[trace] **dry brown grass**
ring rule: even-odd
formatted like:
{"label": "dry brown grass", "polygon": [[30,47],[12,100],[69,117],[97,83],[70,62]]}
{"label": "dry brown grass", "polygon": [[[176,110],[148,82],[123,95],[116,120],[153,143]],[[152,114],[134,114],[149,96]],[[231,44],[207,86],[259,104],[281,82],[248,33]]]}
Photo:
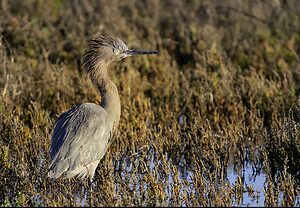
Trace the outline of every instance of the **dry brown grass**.
{"label": "dry brown grass", "polygon": [[160,56],[139,57],[125,60],[110,67],[109,73],[119,88],[122,105],[122,112],[118,135],[97,170],[91,203],[96,206],[224,206],[239,205],[244,191],[255,198],[255,190],[251,187],[244,188],[242,178],[238,177],[233,185],[227,181],[226,168],[233,163],[236,169],[242,169],[246,161],[267,175],[264,192],[266,206],[299,206],[300,143],[299,126],[300,104],[298,100],[300,81],[299,71],[300,33],[300,6],[298,1],[225,1],[222,5],[217,1],[115,1],[45,1],[41,0],[11,1],[2,0],[0,10],[1,43],[0,48],[0,191],[0,206],[60,206],[64,205],[87,206],[86,183],[75,179],[53,181],[46,176],[49,162],[49,145],[54,122],[62,112],[77,104],[88,102],[99,102],[101,97],[81,69],[81,57],[88,37],[97,33],[117,35],[131,47],[156,49],[162,52]]}

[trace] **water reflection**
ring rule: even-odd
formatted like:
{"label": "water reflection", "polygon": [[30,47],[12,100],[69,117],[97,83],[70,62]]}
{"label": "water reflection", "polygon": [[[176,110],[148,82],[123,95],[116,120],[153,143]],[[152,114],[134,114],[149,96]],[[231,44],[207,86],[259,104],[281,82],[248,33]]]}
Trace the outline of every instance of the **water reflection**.
{"label": "water reflection", "polygon": [[[143,167],[141,168],[140,154],[145,154],[145,151],[137,152],[130,158],[125,157],[115,161],[115,170],[117,170],[117,175],[125,180],[130,179],[126,182],[129,183],[130,188],[133,192],[147,190],[151,184],[147,183],[147,179],[144,177],[144,173],[154,172],[152,173],[158,183],[164,183],[164,191],[168,197],[165,200],[166,205],[172,204],[174,189],[180,186],[179,193],[182,195],[186,194],[190,196],[196,194],[196,189],[194,185],[194,175],[193,171],[183,164],[186,159],[182,159],[177,166],[178,170],[178,174],[174,174],[173,165],[172,159],[166,156],[168,164],[170,164],[169,169],[165,171],[166,167],[162,161],[158,159],[154,148],[150,148],[146,151],[147,153],[146,160]],[[264,184],[266,180],[266,176],[262,171],[262,164],[258,164],[258,161],[249,163],[249,151],[245,151],[245,158],[248,158],[243,163],[238,165],[228,164],[226,172],[227,174],[227,179],[231,186],[233,187],[238,179],[241,178],[243,189],[243,193],[240,199],[234,195],[232,199],[234,206],[264,206]],[[115,191],[116,198],[120,194],[117,183],[116,182]],[[185,201],[181,206],[188,206]],[[147,200],[145,200],[143,205],[147,206]],[[242,167],[237,170],[236,166]],[[136,194],[144,195],[141,192]],[[157,202],[157,206],[162,205]],[[208,185],[211,181],[207,180]],[[137,181],[143,182],[138,184]],[[167,175],[162,174],[167,172]],[[164,167],[164,170],[160,169]]]}
{"label": "water reflection", "polygon": [[[199,189],[196,183],[198,176],[205,173],[197,173],[191,168],[184,164],[186,159],[184,158],[176,162],[166,155],[158,155],[154,148],[148,146],[130,154],[118,155],[113,158],[113,180],[114,200],[119,203],[125,200],[133,200],[132,205],[151,206],[169,206],[173,205],[184,206],[193,206],[193,202],[189,201],[191,195],[193,200],[197,200],[202,196],[210,202],[211,197],[209,192],[211,189],[213,194],[215,190],[224,189],[223,184],[229,184],[228,186],[233,189],[239,183],[242,187],[241,196],[231,195],[231,201],[233,206],[249,206],[251,207],[264,206],[265,201],[264,190],[267,177],[262,170],[262,163],[255,161],[250,161],[249,153],[247,149],[243,156],[248,159],[243,160],[242,164],[234,164],[232,161],[227,164],[225,183],[221,181],[214,183],[214,177],[205,179],[204,183],[205,190],[197,190]],[[87,204],[87,190],[83,186],[74,196],[76,206],[83,206]],[[295,205],[299,204],[299,196],[295,200]],[[162,193],[158,196],[156,192],[159,188]],[[93,189],[97,190],[97,184],[93,184]],[[189,197],[184,199],[177,199],[183,196]],[[216,189],[212,186],[218,186]],[[130,193],[134,194],[131,197]],[[280,203],[280,198],[277,203]]]}
{"label": "water reflection", "polygon": [[[227,169],[227,178],[231,185],[234,185],[235,183],[238,179],[238,177],[242,178],[243,189],[244,189],[241,201],[237,204],[234,205],[238,206],[251,206],[255,207],[260,206],[264,206],[264,199],[265,199],[263,191],[264,189],[264,184],[266,180],[266,175],[260,172],[258,174],[257,172],[253,170],[253,166],[249,164],[245,166],[244,166],[242,170],[238,171],[235,171],[233,165],[229,166]],[[247,190],[251,187],[253,187],[255,195],[250,196],[248,191]]]}

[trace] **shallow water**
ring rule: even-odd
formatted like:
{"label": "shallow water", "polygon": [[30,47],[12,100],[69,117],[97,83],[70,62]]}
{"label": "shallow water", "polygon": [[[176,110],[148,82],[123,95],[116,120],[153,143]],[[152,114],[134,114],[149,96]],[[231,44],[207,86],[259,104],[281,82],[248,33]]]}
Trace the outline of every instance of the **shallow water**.
{"label": "shallow water", "polygon": [[236,182],[238,177],[242,178],[242,181],[244,190],[247,190],[247,187],[252,186],[254,189],[254,195],[251,197],[247,191],[244,191],[240,203],[237,203],[234,205],[242,207],[245,206],[255,207],[260,206],[264,206],[264,201],[265,199],[263,191],[264,189],[264,184],[266,180],[266,176],[263,172],[257,173],[253,171],[253,167],[249,164],[244,167],[241,171],[235,171],[233,166],[229,166],[227,169],[227,178],[231,185],[232,185]]}
{"label": "shallow water", "polygon": [[[248,160],[244,160],[244,164],[238,164],[239,168],[232,164],[228,164],[226,171],[226,177],[232,188],[238,180],[241,180],[243,187],[243,193],[241,199],[232,198],[233,204],[235,206],[243,207],[247,206],[252,207],[260,207],[264,206],[265,199],[264,192],[264,188],[267,177],[263,171],[262,164],[255,163],[255,164]],[[178,171],[179,175],[178,176],[180,184],[184,183],[189,184],[190,187],[181,187],[180,192],[181,193],[195,194],[196,191],[193,184],[194,175],[192,171],[184,166],[186,165],[181,164]],[[130,176],[133,169],[138,166],[138,154],[136,154],[134,158],[126,159],[122,162],[118,161],[117,163],[121,170],[122,170],[120,174],[126,179],[126,177]],[[165,193],[167,194],[167,198],[164,205],[173,204],[171,203],[172,197],[172,190],[174,186],[176,179],[170,169],[170,174],[165,178],[161,178],[161,176],[157,176],[157,180],[166,182],[164,188]],[[162,163],[160,160],[156,160],[155,155],[155,151],[150,148],[147,158],[148,158],[147,166],[149,171],[154,171]],[[144,181],[144,177],[142,173],[134,176],[137,177],[136,181]],[[132,177],[129,182],[131,185],[133,191],[137,189],[133,187],[137,183],[134,183]],[[145,182],[143,182],[143,189],[146,190],[149,185]],[[295,202],[295,206],[299,205],[300,201],[298,196]],[[248,158],[249,151],[246,151],[245,157]],[[169,157],[168,162],[172,165],[172,161]],[[116,189],[115,195],[118,196],[118,192]],[[278,205],[281,203],[281,199],[278,200]],[[182,206],[187,206],[187,204],[183,203]],[[140,188],[138,186],[138,191]],[[148,204],[144,204],[145,206]]]}
{"label": "shallow water", "polygon": [[[147,181],[147,174],[152,171],[154,180],[161,184],[166,197],[161,204],[160,200],[154,199],[154,205],[159,206],[169,206],[174,204],[174,187],[177,188],[179,183],[179,193],[182,195],[196,195],[198,190],[195,188],[194,181],[194,172],[184,164],[186,162],[184,158],[180,161],[178,168],[178,174],[174,174],[174,164],[171,159],[166,156],[169,165],[165,165],[161,160],[157,158],[157,154],[153,148],[150,148],[144,152],[144,149],[133,154],[129,157],[125,155],[121,157],[113,159],[114,168],[113,172],[114,184],[114,197],[116,201],[122,201],[122,186],[128,186],[132,192],[136,193],[137,198],[144,196],[143,197],[147,200],[136,203],[142,206],[149,206],[149,203],[153,205],[153,196],[146,193],[153,184],[148,182]],[[242,197],[237,197],[233,196],[232,199],[233,206],[245,207],[245,206],[254,207],[263,207],[265,202],[264,188],[267,177],[263,171],[262,164],[254,163],[245,159],[243,164],[234,164],[230,161],[227,167],[225,180],[233,187],[236,185],[237,181],[241,182],[243,188]],[[88,191],[82,185],[73,195],[76,206],[86,206],[88,203]],[[139,158],[144,154],[146,163],[144,165],[145,169],[141,168],[141,162]],[[42,203],[43,200],[38,196],[34,198],[34,204],[38,205]],[[300,206],[300,199],[297,195],[295,202],[295,206]],[[170,168],[166,171],[170,174],[165,175],[160,172],[162,169]],[[179,206],[193,206],[193,204],[186,204],[189,203],[185,201]],[[282,200],[282,193],[278,200],[278,205],[280,205]],[[97,190],[97,184],[95,182],[92,189]],[[245,158],[248,158],[249,151],[245,151]],[[211,184],[211,181],[207,180],[207,184]],[[209,196],[205,194],[205,198],[209,198]]]}

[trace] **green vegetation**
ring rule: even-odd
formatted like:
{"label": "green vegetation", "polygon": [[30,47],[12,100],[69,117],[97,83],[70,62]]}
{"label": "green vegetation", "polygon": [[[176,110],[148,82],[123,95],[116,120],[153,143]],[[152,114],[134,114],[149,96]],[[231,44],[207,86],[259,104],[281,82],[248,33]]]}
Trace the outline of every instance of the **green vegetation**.
{"label": "green vegetation", "polygon": [[243,192],[255,199],[257,190],[250,186],[244,187],[242,178],[238,177],[233,185],[228,182],[226,174],[227,167],[232,163],[236,169],[241,169],[246,162],[251,163],[256,171],[262,171],[267,177],[264,187],[265,206],[299,206],[300,185],[300,57],[300,1],[295,0],[285,1],[281,0],[267,1],[252,0],[202,1],[160,0],[146,1],[132,0],[86,1],[60,0],[50,1],[38,0],[14,1],[2,0],[0,6],[0,186],[0,206],[86,206],[90,203],[86,195],[86,182],[74,179],[69,181],[60,179],[54,181],[47,177],[51,133],[55,121],[61,113],[75,105],[86,102],[98,102],[102,99],[81,67],[81,57],[86,47],[86,39],[98,33],[118,36],[127,43],[129,47],[159,50],[161,55],[130,58],[110,67],[109,74],[119,88],[122,106],[122,114],[118,133],[110,149],[96,171],[93,196],[90,200],[94,206],[230,206],[240,204]]}

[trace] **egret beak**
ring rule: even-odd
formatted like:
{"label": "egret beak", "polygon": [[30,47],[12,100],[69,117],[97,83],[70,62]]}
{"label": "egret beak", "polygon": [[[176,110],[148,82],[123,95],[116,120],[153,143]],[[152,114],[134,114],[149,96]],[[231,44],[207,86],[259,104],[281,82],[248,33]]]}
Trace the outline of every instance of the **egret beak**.
{"label": "egret beak", "polygon": [[159,54],[159,52],[157,51],[155,51],[141,50],[135,49],[130,49],[123,52],[128,56],[139,55],[157,54]]}

